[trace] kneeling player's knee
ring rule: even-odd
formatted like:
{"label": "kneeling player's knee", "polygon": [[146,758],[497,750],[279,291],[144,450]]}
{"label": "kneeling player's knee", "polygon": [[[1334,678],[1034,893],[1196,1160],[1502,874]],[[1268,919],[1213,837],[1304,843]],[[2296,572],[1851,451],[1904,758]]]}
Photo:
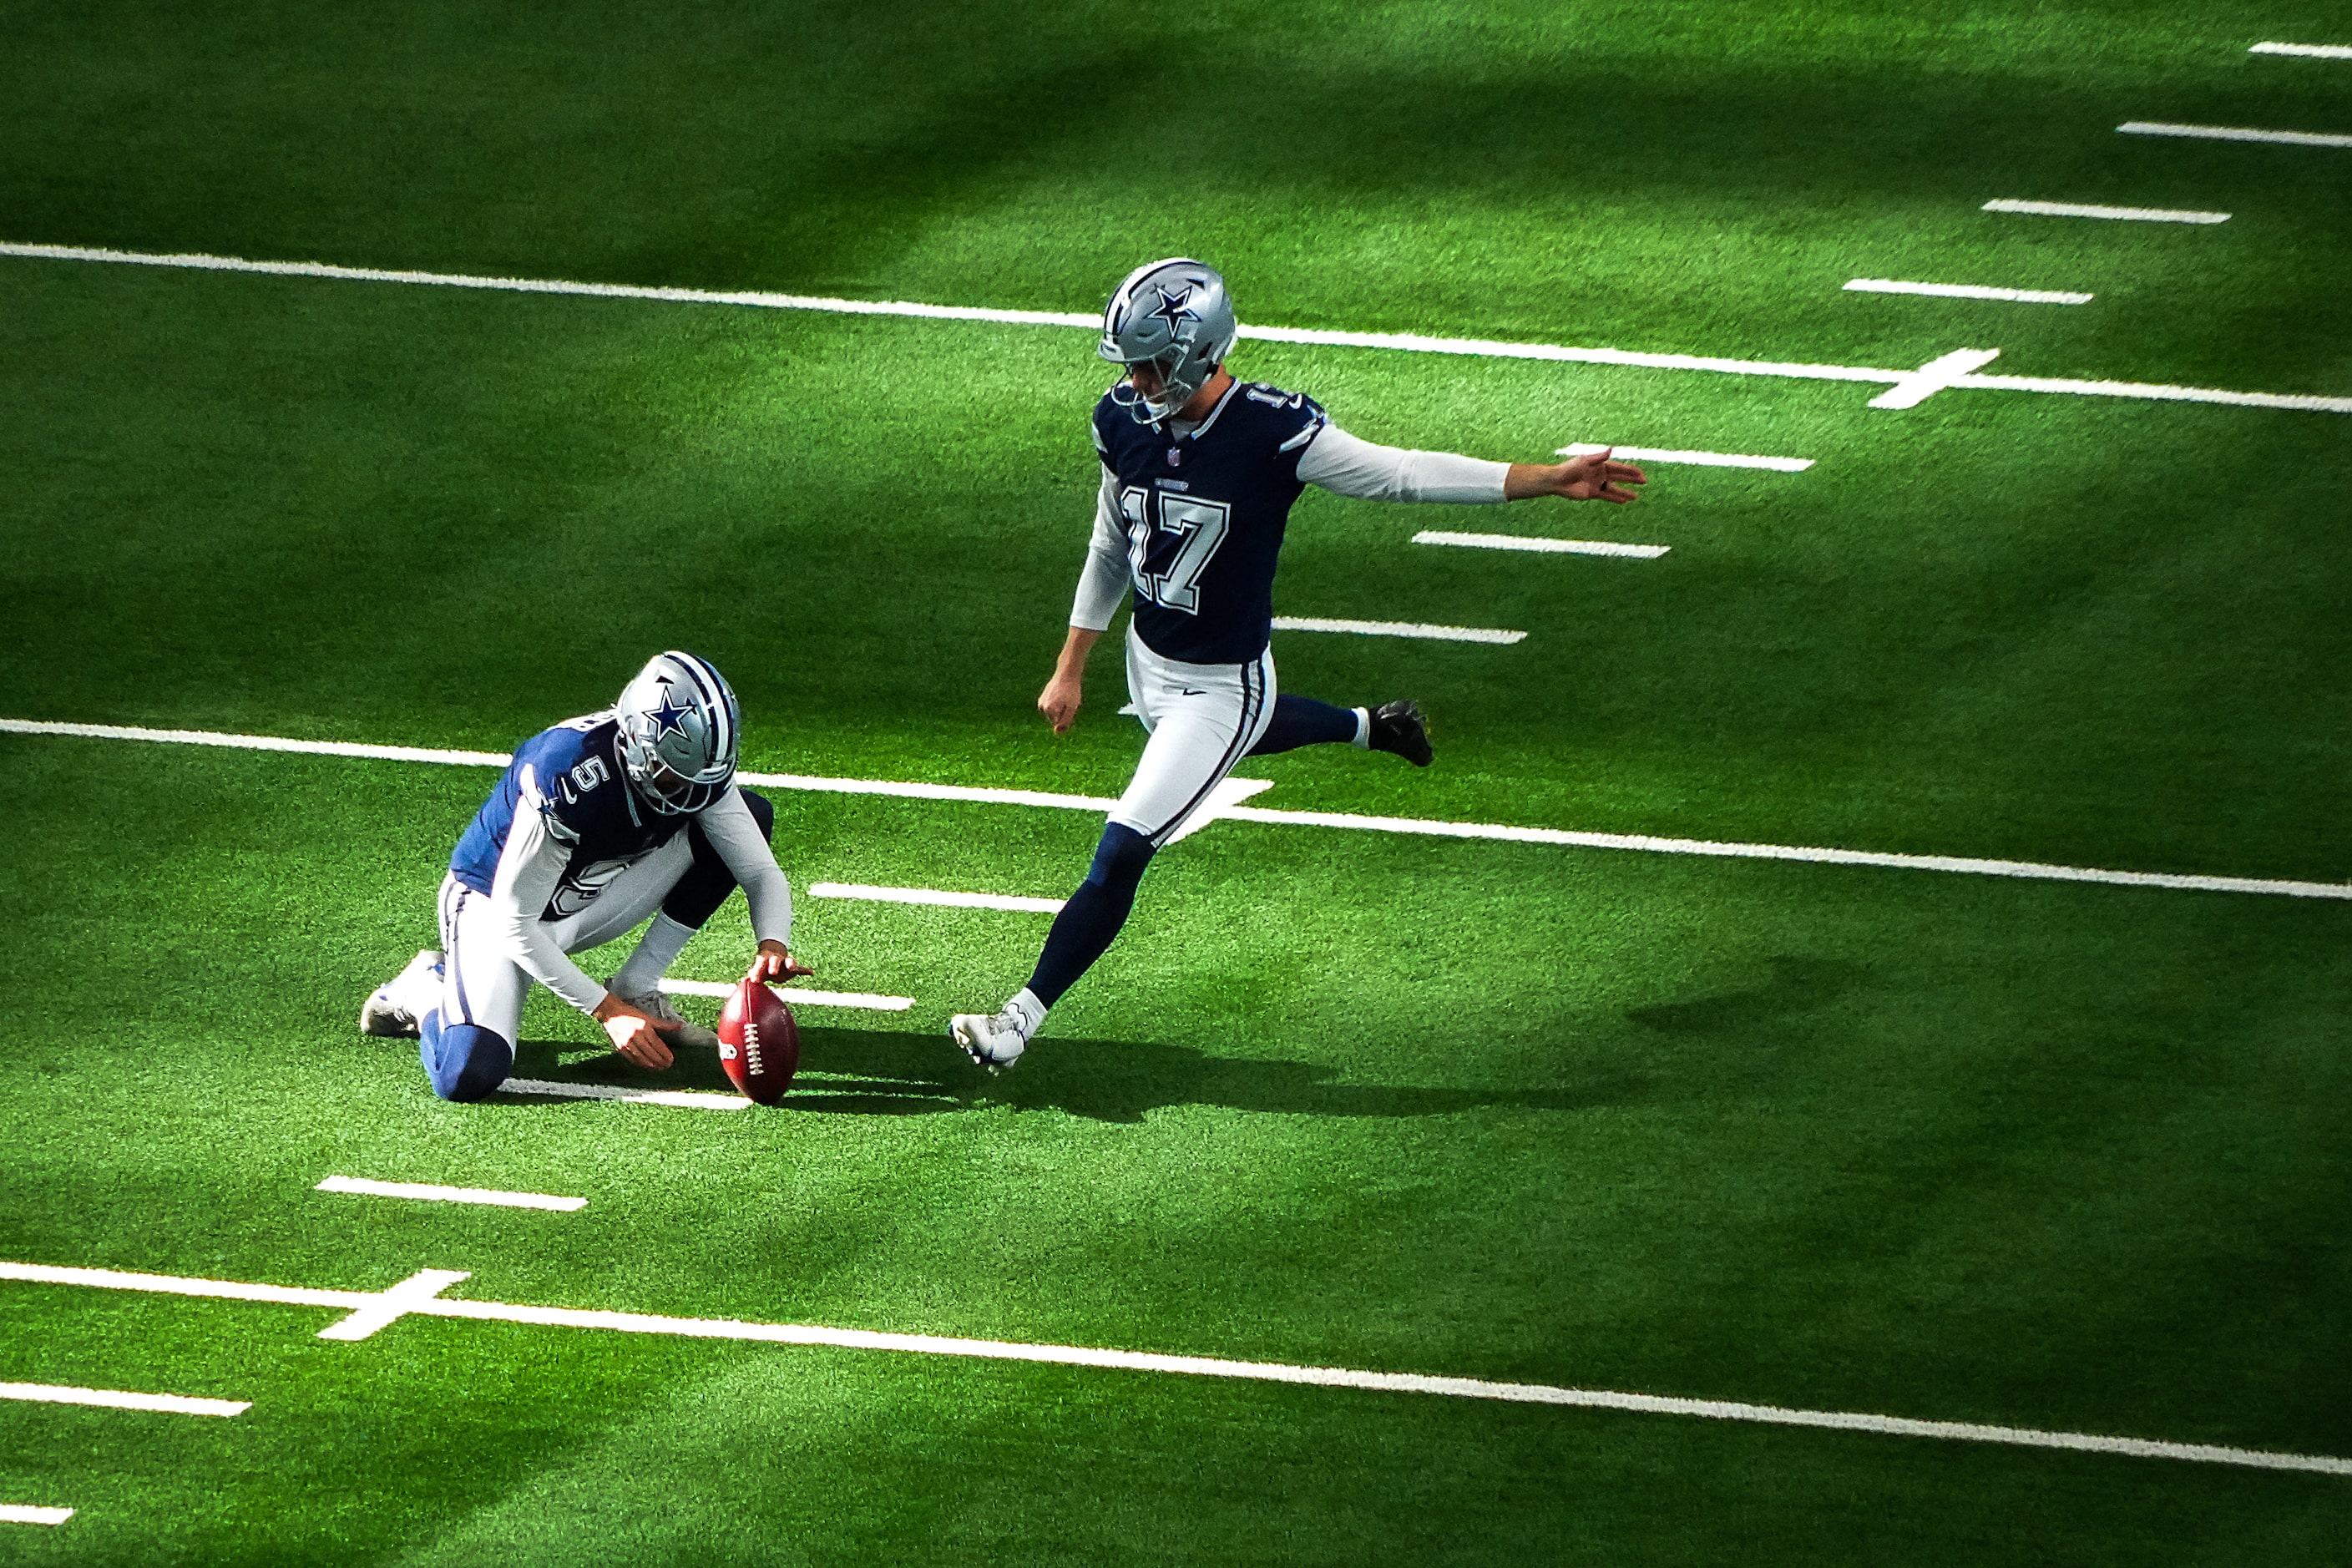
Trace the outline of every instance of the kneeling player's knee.
{"label": "kneeling player's knee", "polygon": [[1131,891],[1139,883],[1155,852],[1149,837],[1122,824],[1108,824],[1097,848],[1087,880],[1125,891]]}
{"label": "kneeling player's knee", "polygon": [[[455,1102],[472,1102],[487,1099],[509,1076],[513,1061],[513,1047],[495,1031],[469,1023],[427,1027],[421,1032],[420,1056],[437,1096]],[[437,1015],[427,1015],[426,1025],[437,1024]]]}
{"label": "kneeling player's knee", "polygon": [[772,803],[764,796],[751,790],[739,788],[739,792],[764,838],[772,843],[775,809]]}

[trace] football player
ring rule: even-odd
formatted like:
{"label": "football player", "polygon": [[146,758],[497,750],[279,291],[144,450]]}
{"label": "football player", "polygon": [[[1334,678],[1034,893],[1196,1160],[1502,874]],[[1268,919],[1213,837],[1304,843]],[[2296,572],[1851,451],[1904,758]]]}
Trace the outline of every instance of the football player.
{"label": "football player", "polygon": [[[525,994],[534,981],[598,1021],[620,1056],[656,1071],[673,1063],[672,1044],[715,1048],[716,1034],[683,1018],[658,988],[668,966],[737,885],[746,892],[757,948],[748,973],[761,982],[809,973],[790,957],[791,889],[771,850],[774,812],[769,801],[735,784],[740,719],[736,695],[708,660],[672,650],[654,657],[625,689],[614,709],[567,721],[525,741],[457,846],[438,896],[442,950],[424,952],[363,1004],[359,1026],[369,1035],[419,1037],[421,1058],[436,1093],[447,1100],[482,1100],[509,1077]],[[568,955],[620,937],[650,916],[650,925],[609,984],[591,979]]]}
{"label": "football player", "polygon": [[1475,504],[1551,496],[1625,503],[1645,476],[1605,452],[1553,465],[1515,464],[1375,445],[1345,433],[1307,396],[1236,379],[1223,365],[1237,333],[1234,308],[1221,274],[1193,258],[1169,258],[1137,268],[1108,299],[1097,353],[1123,373],[1093,409],[1092,435],[1103,471],[1091,543],[1057,666],[1036,703],[1057,733],[1067,731],[1080,710],[1086,659],[1130,586],[1134,606],[1126,646],[1129,693],[1150,735],[1135,776],[1109,816],[1088,874],[1055,919],[1029,982],[995,1014],[955,1016],[950,1033],[974,1062],[998,1069],[1018,1059],[1051,1006],[1108,948],[1124,922],[1147,865],[1241,759],[1318,743],[1351,743],[1428,766],[1433,753],[1421,710],[1411,699],[1350,709],[1278,691],[1269,645],[1274,576],[1290,507],[1309,483],[1349,498]]}

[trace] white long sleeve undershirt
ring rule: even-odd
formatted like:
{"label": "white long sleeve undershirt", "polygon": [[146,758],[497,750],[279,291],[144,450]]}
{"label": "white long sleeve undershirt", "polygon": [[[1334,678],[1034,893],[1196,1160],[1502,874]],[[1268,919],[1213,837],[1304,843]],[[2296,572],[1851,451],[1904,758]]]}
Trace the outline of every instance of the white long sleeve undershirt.
{"label": "white long sleeve undershirt", "polygon": [[[1304,481],[1347,498],[1409,502],[1484,504],[1503,502],[1509,464],[1450,453],[1401,448],[1368,442],[1327,423],[1300,457],[1297,475]],[[1097,518],[1069,621],[1072,626],[1099,631],[1108,628],[1129,584],[1128,541],[1116,478],[1106,469],[1099,488]]]}
{"label": "white long sleeve undershirt", "polygon": [[1400,448],[1368,442],[1328,423],[1301,455],[1297,475],[1304,481],[1350,499],[1460,504],[1486,504],[1505,501],[1505,483],[1510,465],[1452,453]]}
{"label": "white long sleeve undershirt", "polygon": [[739,789],[730,787],[728,794],[697,818],[703,832],[744,891],[755,942],[773,941],[789,948],[793,913],[790,883]]}
{"label": "white long sleeve undershirt", "polygon": [[[490,893],[492,912],[500,924],[509,957],[536,981],[582,1012],[592,1012],[604,998],[607,989],[570,960],[541,917],[570,863],[574,847],[568,830],[543,810],[543,800],[527,764],[518,804]],[[706,837],[744,889],[756,940],[789,943],[792,910],[789,883],[739,791],[732,789],[698,818]]]}

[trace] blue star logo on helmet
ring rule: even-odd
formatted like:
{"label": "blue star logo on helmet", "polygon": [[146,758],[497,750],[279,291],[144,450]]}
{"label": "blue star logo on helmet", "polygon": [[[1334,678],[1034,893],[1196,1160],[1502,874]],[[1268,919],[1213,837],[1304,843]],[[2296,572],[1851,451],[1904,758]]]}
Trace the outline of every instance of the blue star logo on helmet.
{"label": "blue star logo on helmet", "polygon": [[657,746],[663,737],[672,732],[684,736],[688,733],[682,720],[695,711],[691,704],[680,702],[667,683],[662,687],[662,700],[658,705],[647,710],[647,717],[652,720],[655,727],[650,742]]}
{"label": "blue star logo on helmet", "polygon": [[1181,293],[1172,293],[1166,286],[1154,286],[1160,302],[1147,313],[1166,323],[1171,338],[1179,337],[1181,324],[1185,322],[1199,323],[1202,316],[1190,304],[1196,291],[1191,284],[1182,285]]}

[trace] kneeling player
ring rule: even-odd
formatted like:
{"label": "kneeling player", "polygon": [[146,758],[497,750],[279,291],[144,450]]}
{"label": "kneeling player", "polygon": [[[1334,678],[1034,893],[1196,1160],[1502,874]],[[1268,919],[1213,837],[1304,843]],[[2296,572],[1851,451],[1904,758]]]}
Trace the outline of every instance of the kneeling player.
{"label": "kneeling player", "polygon": [[1125,374],[1094,407],[1093,439],[1103,470],[1091,548],[1057,668],[1036,704],[1060,733],[1078,713],[1085,661],[1131,580],[1134,609],[1127,641],[1128,688],[1150,736],[1134,778],[1110,816],[1088,875],[1056,918],[1028,984],[995,1014],[954,1016],[950,1033],[976,1063],[1001,1068],[1019,1058],[1050,1006],[1108,948],[1127,918],[1145,868],[1240,759],[1319,743],[1351,743],[1428,765],[1433,754],[1419,706],[1408,700],[1351,710],[1278,691],[1269,644],[1276,566],[1290,508],[1307,484],[1359,499],[1466,503],[1551,497],[1626,502],[1643,474],[1602,454],[1553,465],[1514,464],[1374,445],[1340,431],[1306,395],[1235,381],[1221,363],[1236,338],[1235,317],[1222,276],[1196,260],[1175,258],[1139,267],[1109,299],[1097,353]]}
{"label": "kneeling player", "polygon": [[[789,958],[790,889],[770,847],[774,813],[766,799],[735,786],[740,711],[733,692],[708,661],[674,650],[655,657],[626,687],[614,709],[565,721],[526,741],[457,846],[438,899],[443,951],[420,952],[401,974],[368,997],[359,1021],[367,1034],[420,1037],[420,1055],[436,1093],[447,1100],[481,1100],[509,1077],[524,998],[533,980],[600,1022],[620,1055],[650,1070],[672,1065],[669,1043],[715,1047],[716,1035],[684,1019],[658,989],[667,968],[737,885],[744,889],[758,944],[749,974],[763,981],[806,973]],[[651,916],[651,923],[608,987],[589,977],[568,955],[621,937]]]}

